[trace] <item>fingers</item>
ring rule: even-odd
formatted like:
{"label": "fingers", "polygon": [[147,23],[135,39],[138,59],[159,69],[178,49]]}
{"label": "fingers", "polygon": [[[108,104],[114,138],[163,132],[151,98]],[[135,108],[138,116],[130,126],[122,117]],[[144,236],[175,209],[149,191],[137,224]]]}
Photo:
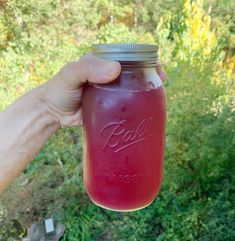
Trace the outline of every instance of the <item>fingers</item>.
{"label": "fingers", "polygon": [[161,65],[158,65],[156,68],[156,70],[158,74],[162,81],[164,81],[168,78],[167,77],[166,73],[162,70]]}
{"label": "fingers", "polygon": [[90,54],[88,54],[82,57],[77,61],[69,63],[63,67],[63,69],[57,74],[56,78],[57,78],[61,79],[59,80],[65,82],[73,88],[75,89],[78,88],[88,81],[88,82],[95,83],[107,83],[117,78],[120,73],[121,69],[121,67],[119,63],[115,61],[108,61],[94,56]]}
{"label": "fingers", "polygon": [[[120,63],[114,61],[110,61],[99,58],[91,54],[87,54],[79,59],[78,61],[71,62],[65,65],[62,69],[55,77],[57,82],[58,80],[71,87],[71,89],[77,89],[88,81],[88,82],[101,84],[110,82],[118,77],[120,73],[121,69]],[[155,68],[159,76],[163,82],[167,78],[166,74],[162,69],[160,65]]]}

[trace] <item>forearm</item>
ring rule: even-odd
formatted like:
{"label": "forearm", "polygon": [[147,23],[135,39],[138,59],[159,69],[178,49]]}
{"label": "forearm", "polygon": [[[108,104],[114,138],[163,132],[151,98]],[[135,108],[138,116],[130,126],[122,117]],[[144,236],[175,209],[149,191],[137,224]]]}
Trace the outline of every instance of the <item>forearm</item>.
{"label": "forearm", "polygon": [[3,112],[0,113],[0,193],[21,173],[26,166],[33,158],[42,147],[51,135],[53,135],[59,128],[59,124],[54,116],[50,113],[47,105],[41,101],[40,94],[41,96],[41,88],[39,87],[29,92],[16,101]]}

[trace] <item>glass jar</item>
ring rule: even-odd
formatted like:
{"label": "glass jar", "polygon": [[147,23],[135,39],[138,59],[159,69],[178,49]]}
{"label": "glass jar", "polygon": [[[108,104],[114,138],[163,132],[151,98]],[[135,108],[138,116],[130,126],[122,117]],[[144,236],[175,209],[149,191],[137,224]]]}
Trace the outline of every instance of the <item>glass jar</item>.
{"label": "glass jar", "polygon": [[91,84],[84,89],[82,100],[84,145],[84,183],[88,194],[91,200],[96,204],[104,208],[119,211],[131,211],[140,209],[149,205],[154,199],[159,191],[161,185],[164,150],[166,113],[165,106],[165,94],[162,82],[156,72],[157,58],[157,47],[154,45],[132,44],[102,44],[93,46],[93,54],[99,57],[106,59],[119,61],[121,65],[121,72],[119,77],[111,83],[105,84]]}

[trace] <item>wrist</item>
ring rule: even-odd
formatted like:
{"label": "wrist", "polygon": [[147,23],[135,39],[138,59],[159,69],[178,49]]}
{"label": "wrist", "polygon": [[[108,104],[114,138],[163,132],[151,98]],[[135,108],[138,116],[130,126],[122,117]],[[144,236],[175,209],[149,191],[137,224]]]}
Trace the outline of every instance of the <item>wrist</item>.
{"label": "wrist", "polygon": [[47,125],[50,125],[54,127],[54,128],[56,132],[59,128],[60,130],[60,124],[57,113],[56,112],[49,104],[45,99],[44,97],[45,93],[44,86],[39,86],[29,92],[29,98],[34,99],[31,101],[35,103],[35,108],[37,108],[43,118],[41,119],[45,122],[47,122]]}
{"label": "wrist", "polygon": [[0,192],[4,190],[24,169],[26,166],[34,157],[48,140],[60,127],[60,126],[56,118],[52,115],[47,106],[41,99],[41,88],[37,88],[30,91],[18,99],[2,112],[0,114],[0,187]]}
{"label": "wrist", "polygon": [[82,89],[77,89],[72,91],[68,91],[67,88],[61,88],[61,84],[56,86],[50,81],[49,81],[35,89],[39,93],[38,96],[39,101],[44,104],[45,111],[53,118],[60,128],[75,127],[81,126],[81,99]]}

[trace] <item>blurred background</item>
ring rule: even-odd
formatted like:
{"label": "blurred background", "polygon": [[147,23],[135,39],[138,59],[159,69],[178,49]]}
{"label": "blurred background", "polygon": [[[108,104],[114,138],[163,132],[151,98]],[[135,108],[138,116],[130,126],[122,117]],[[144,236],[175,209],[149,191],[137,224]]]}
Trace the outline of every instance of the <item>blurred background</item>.
{"label": "blurred background", "polygon": [[235,241],[235,204],[234,186],[235,132],[235,1],[225,0],[183,0],[82,0],[0,0],[0,111],[25,92],[41,84],[50,78],[68,61],[77,59],[89,50],[93,43],[153,43],[159,45],[159,52],[162,65],[169,77],[165,84],[168,101],[168,118],[164,173],[164,180],[161,191],[153,204],[142,210],[130,213],[120,213],[104,210],[92,204],[85,192],[82,181],[82,133],[78,128],[62,130],[54,136],[50,140],[24,172],[0,199],[0,241],[19,241],[26,233],[26,229],[35,221],[40,221],[52,215],[56,221],[64,223],[67,228],[63,241],[195,241]]}

